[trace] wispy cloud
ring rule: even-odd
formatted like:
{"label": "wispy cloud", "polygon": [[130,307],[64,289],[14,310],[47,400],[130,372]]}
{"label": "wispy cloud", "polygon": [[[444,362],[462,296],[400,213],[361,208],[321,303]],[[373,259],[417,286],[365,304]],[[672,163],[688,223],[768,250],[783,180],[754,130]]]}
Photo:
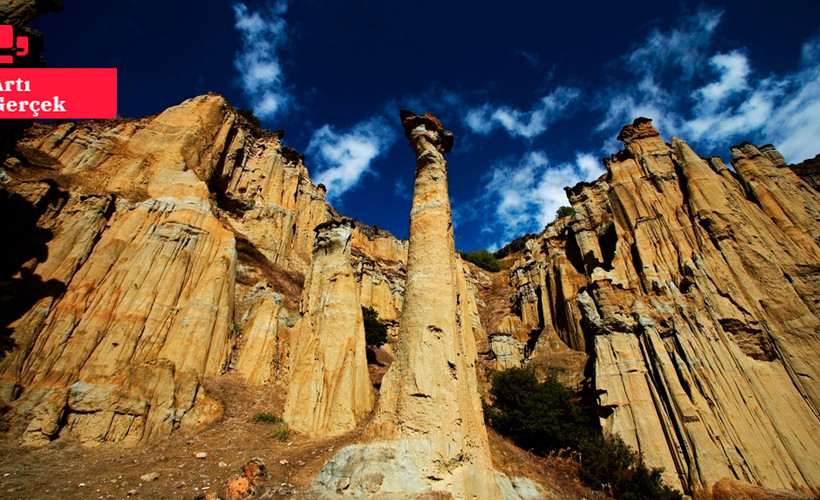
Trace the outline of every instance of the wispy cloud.
{"label": "wispy cloud", "polygon": [[601,163],[589,153],[577,153],[574,161],[552,166],[544,150],[530,151],[518,159],[511,159],[497,163],[488,175],[483,178],[483,190],[476,203],[482,206],[485,210],[476,210],[476,214],[481,213],[494,212],[494,217],[483,217],[485,224],[481,230],[490,240],[489,246],[493,251],[516,237],[529,232],[539,232],[554,219],[558,207],[569,204],[563,186],[573,186],[579,182],[593,180],[605,172]]}
{"label": "wispy cloud", "polygon": [[400,198],[408,200],[412,200],[412,194],[410,188],[405,181],[401,178],[396,178],[394,185],[394,195]]}
{"label": "wispy cloud", "polygon": [[726,148],[734,141],[757,140],[774,143],[789,162],[796,162],[818,153],[817,139],[820,131],[820,37],[804,43],[801,67],[796,72],[780,75],[759,75],[744,48],[727,51],[715,51],[712,37],[721,22],[721,12],[702,10],[695,15],[683,18],[680,26],[666,31],[654,30],[640,46],[620,59],[632,76],[599,94],[599,102],[606,111],[596,130],[612,135],[617,128],[639,116],[651,117],[663,136],[676,135],[683,137],[695,146],[709,149]]}
{"label": "wispy cloud", "polygon": [[580,96],[580,92],[577,88],[560,87],[537,101],[529,111],[524,111],[504,105],[494,106],[488,103],[481,106],[469,109],[464,116],[464,122],[470,130],[477,134],[486,135],[500,127],[507,131],[511,136],[517,136],[532,139],[544,133],[550,125],[568,114],[566,108]]}
{"label": "wispy cloud", "polygon": [[519,50],[515,53],[521,56],[525,59],[531,64],[533,68],[539,68],[543,65],[537,54],[527,51],[523,50]]}
{"label": "wispy cloud", "polygon": [[701,9],[695,15],[683,17],[680,25],[667,31],[654,29],[646,39],[636,48],[623,58],[628,69],[642,75],[650,74],[672,68],[677,69],[685,80],[691,80],[696,74],[712,40],[712,36],[721,21],[723,12],[710,9]]}
{"label": "wispy cloud", "polygon": [[287,25],[282,17],[287,10],[287,2],[280,0],[263,9],[251,12],[244,3],[233,3],[235,28],[240,31],[242,39],[242,50],[235,55],[234,66],[239,71],[241,85],[256,115],[261,119],[269,119],[292,103],[292,97],[286,88],[284,76],[277,51],[287,41]]}
{"label": "wispy cloud", "polygon": [[365,175],[369,173],[376,174],[370,168],[374,159],[386,153],[395,141],[395,132],[385,118],[378,116],[358,123],[346,131],[340,132],[330,125],[325,125],[314,132],[307,148],[310,163],[319,167],[314,177],[316,182],[324,184],[328,190],[328,198],[337,203],[347,191],[354,189]]}
{"label": "wispy cloud", "polygon": [[788,78],[788,92],[771,115],[770,120],[766,123],[765,130],[781,153],[791,162],[798,162],[820,153],[820,145],[817,140],[820,136],[820,36],[803,44],[801,69]]}

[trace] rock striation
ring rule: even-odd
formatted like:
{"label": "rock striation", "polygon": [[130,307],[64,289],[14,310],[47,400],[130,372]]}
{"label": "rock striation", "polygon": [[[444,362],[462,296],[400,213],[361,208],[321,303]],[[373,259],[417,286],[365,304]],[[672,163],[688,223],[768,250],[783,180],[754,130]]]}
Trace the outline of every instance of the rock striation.
{"label": "rock striation", "polygon": [[273,395],[293,388],[285,413],[295,429],[317,434],[338,434],[359,425],[375,403],[362,354],[360,305],[372,306],[390,325],[390,343],[378,355],[393,362],[382,382],[379,405],[362,443],[344,448],[320,473],[313,492],[326,496],[515,498],[515,486],[492,469],[478,393],[477,367],[495,371],[528,364],[595,391],[604,432],[620,434],[652,466],[665,468],[664,479],[697,497],[775,490],[820,494],[820,367],[820,206],[814,161],[788,166],[773,147],[745,143],[732,148],[731,169],[718,158],[700,158],[682,139],[664,143],[649,120],[639,119],[620,132],[625,149],[605,159],[606,175],[566,190],[574,213],[517,242],[505,286],[462,262],[454,253],[444,156],[453,140],[433,116],[404,113],[403,125],[418,159],[409,244],[384,231],[341,219],[310,179],[303,156],[282,144],[282,135],[253,128],[218,95],[204,95],[143,119],[33,125],[4,162],[0,200],[10,241],[0,262],[0,393],[3,428],[23,444],[43,444],[66,432],[86,444],[134,444],[196,429],[218,418],[223,409],[207,390],[209,380],[234,372]]}
{"label": "rock striation", "polygon": [[295,430],[316,435],[335,435],[354,429],[373,408],[375,400],[367,366],[364,323],[352,268],[350,264],[353,222],[349,219],[333,219],[316,227],[312,265],[302,300],[302,316],[292,330],[290,382],[284,409],[284,420]]}
{"label": "rock striation", "polygon": [[758,148],[748,142],[732,148],[732,171],[717,158],[701,158],[680,138],[664,144],[649,119],[638,119],[618,135],[626,148],[604,161],[608,172],[598,180],[566,189],[574,214],[567,220],[560,220],[528,242],[528,248],[511,269],[511,279],[518,292],[522,321],[543,329],[540,339],[554,332],[564,344],[591,357],[591,383],[598,396],[601,422],[606,433],[620,434],[652,466],[665,468],[664,480],[696,495],[706,495],[712,485],[733,480],[777,490],[794,490],[817,495],[820,490],[820,416],[817,356],[820,351],[820,245],[820,200],[816,191],[801,180],[771,146]]}
{"label": "rock striation", "polygon": [[85,443],[120,442],[131,444],[168,435],[176,430],[193,430],[219,416],[221,408],[203,389],[202,382],[233,368],[254,384],[281,382],[289,329],[294,324],[303,277],[312,259],[313,228],[335,213],[324,201],[324,191],[311,183],[300,155],[280,144],[280,135],[261,132],[247,124],[220,96],[208,95],[191,99],[156,116],[133,120],[35,125],[4,166],[11,179],[3,184],[6,202],[29,214],[21,231],[43,245],[23,252],[14,262],[22,266],[3,273],[4,286],[28,291],[11,299],[4,324],[10,347],[0,363],[0,396],[11,405],[12,430],[25,444],[42,444],[66,430]]}
{"label": "rock striation", "polygon": [[475,375],[475,340],[466,299],[466,280],[457,267],[447,186],[446,162],[442,156],[452,148],[452,136],[434,116],[401,111],[402,125],[417,157],[415,186],[411,215],[406,287],[395,360],[383,380],[377,412],[367,430],[373,442],[344,448],[327,464],[314,483],[316,490],[327,496],[352,496],[360,498],[405,495],[422,498],[439,491],[457,498],[502,498],[491,462]]}
{"label": "rock striation", "polygon": [[[316,227],[340,216],[325,200],[325,188],[312,184],[302,155],[282,144],[282,132],[265,132],[249,124],[219,95],[194,97],[153,117],[31,126],[3,166],[0,208],[10,221],[8,236],[22,244],[5,247],[0,278],[0,348],[0,397],[9,410],[3,417],[12,436],[26,444],[44,444],[65,431],[86,444],[113,442],[129,445],[197,428],[218,418],[222,408],[205,390],[208,380],[235,371],[251,385],[270,385],[272,401],[291,384],[292,349],[313,335],[342,347],[355,326],[362,305],[373,307],[390,328],[390,337],[395,343],[405,290],[408,245],[387,232],[354,221],[342,254],[315,254]],[[459,264],[462,315],[476,338],[483,336],[469,270]],[[330,395],[354,416],[344,424],[335,416],[334,432],[360,420],[374,405],[370,388],[355,382],[359,401],[351,405],[343,396]],[[338,317],[332,318],[320,303],[338,299]],[[339,337],[322,335],[338,321],[347,322]],[[385,345],[383,359],[391,359],[392,346]]]}

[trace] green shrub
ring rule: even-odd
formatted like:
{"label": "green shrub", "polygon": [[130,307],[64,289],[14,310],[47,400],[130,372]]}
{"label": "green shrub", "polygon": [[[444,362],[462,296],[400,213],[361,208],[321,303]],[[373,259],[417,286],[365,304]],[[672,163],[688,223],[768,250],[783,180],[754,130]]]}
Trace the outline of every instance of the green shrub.
{"label": "green shrub", "polygon": [[269,436],[281,442],[287,441],[290,436],[290,430],[286,424],[279,424]]}
{"label": "green shrub", "polygon": [[284,421],[278,416],[274,414],[270,413],[259,413],[254,417],[254,421],[258,422],[262,422],[275,424],[279,424]]}
{"label": "green shrub", "polygon": [[283,442],[289,438],[290,432],[288,425],[278,416],[272,413],[260,413],[254,416],[254,421],[268,423],[274,425],[274,428],[269,436]]}
{"label": "green shrub", "polygon": [[573,215],[574,212],[572,207],[566,206],[562,206],[557,209],[556,214],[556,219],[558,219],[569,216]]}
{"label": "green shrub", "polygon": [[461,253],[462,258],[487,271],[494,272],[498,272],[501,268],[499,263],[493,255],[486,250],[478,250],[468,253]]}
{"label": "green shrub", "polygon": [[590,435],[594,426],[583,410],[581,406],[572,402],[573,392],[564,386],[553,376],[548,377],[543,383],[539,383],[533,369],[510,369],[494,374],[490,393],[494,402],[487,416],[493,428],[510,437],[521,447],[543,456],[564,448],[578,450],[582,441]]}
{"label": "green shrub", "polygon": [[365,336],[367,345],[377,347],[387,343],[387,326],[383,323],[379,321],[378,312],[370,307],[362,306],[362,311],[364,320]]}
{"label": "green shrub", "polygon": [[606,438],[598,435],[585,441],[581,446],[582,462],[580,473],[582,481],[594,489],[600,489],[607,484],[616,498],[630,500],[678,500],[683,498],[679,492],[662,483],[661,476],[663,468],[648,468],[633,450],[617,436]]}
{"label": "green shrub", "polygon": [[649,469],[632,449],[618,437],[604,438],[601,434],[590,408],[575,402],[573,391],[565,387],[552,375],[540,384],[533,370],[513,368],[497,373],[493,377],[490,392],[493,402],[492,406],[484,404],[485,417],[493,428],[510,437],[518,446],[543,456],[564,449],[568,449],[580,452],[582,465],[580,474],[583,482],[595,489],[610,488],[615,498],[630,500],[649,499],[673,500],[682,499],[681,494],[662,484],[661,477],[662,469]]}

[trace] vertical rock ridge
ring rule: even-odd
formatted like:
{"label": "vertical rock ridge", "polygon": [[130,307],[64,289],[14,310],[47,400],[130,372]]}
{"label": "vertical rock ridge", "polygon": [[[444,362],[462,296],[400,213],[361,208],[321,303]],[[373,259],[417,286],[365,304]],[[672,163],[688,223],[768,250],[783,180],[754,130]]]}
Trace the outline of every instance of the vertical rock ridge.
{"label": "vertical rock ridge", "polygon": [[302,302],[303,315],[293,328],[291,354],[290,383],[284,410],[284,418],[294,430],[320,435],[335,435],[354,429],[373,408],[375,400],[367,369],[364,324],[353,271],[350,262],[353,221],[345,219],[334,219],[317,226],[312,265]]}
{"label": "vertical rock ridge", "polygon": [[452,134],[431,114],[418,115],[403,110],[401,116],[406,135],[417,157],[415,186],[411,214],[406,286],[395,359],[382,382],[379,406],[367,433],[373,443],[346,447],[327,464],[313,485],[324,494],[368,497],[386,494],[407,494],[437,491],[447,492],[455,498],[501,498],[492,465],[475,376],[475,341],[466,304],[466,280],[456,263],[444,154],[452,148]]}
{"label": "vertical rock ridge", "polygon": [[[585,348],[592,359],[591,381],[599,396],[602,425],[606,433],[619,434],[653,467],[665,467],[665,480],[699,496],[724,477],[776,489],[818,493],[820,478],[817,451],[820,420],[817,403],[819,374],[813,361],[820,350],[820,312],[818,308],[818,196],[789,169],[771,146],[761,148],[745,143],[732,149],[733,174],[718,158],[702,159],[683,141],[673,137],[671,145],[664,144],[649,120],[639,119],[621,131],[624,150],[605,160],[607,174],[593,183],[582,183],[567,191],[574,213],[570,220],[558,222],[533,243],[544,250],[517,261],[510,276],[514,285],[526,285],[550,299],[555,329],[573,349]],[[585,343],[578,342],[566,327],[579,317]],[[574,278],[563,281],[558,295],[554,284],[569,273]],[[545,268],[548,278],[542,282],[537,269]]]}

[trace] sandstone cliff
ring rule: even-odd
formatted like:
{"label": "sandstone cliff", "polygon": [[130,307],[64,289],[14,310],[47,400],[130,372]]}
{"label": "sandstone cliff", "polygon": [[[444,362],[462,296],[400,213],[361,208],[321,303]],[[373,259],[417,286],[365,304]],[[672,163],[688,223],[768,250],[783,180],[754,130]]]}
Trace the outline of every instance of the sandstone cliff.
{"label": "sandstone cliff", "polygon": [[[249,383],[283,393],[296,380],[293,401],[308,393],[324,411],[308,412],[291,402],[288,418],[319,419],[300,428],[309,433],[337,433],[357,425],[372,405],[370,388],[347,368],[361,369],[358,321],[359,305],[373,306],[388,324],[396,362],[383,382],[378,412],[367,434],[373,442],[346,448],[320,478],[333,493],[350,474],[343,463],[393,463],[420,474],[395,475],[393,483],[356,476],[352,491],[398,491],[410,484],[421,494],[442,490],[458,496],[516,495],[490,465],[477,392],[485,368],[498,370],[529,364],[579,387],[584,379],[597,394],[604,431],[621,435],[650,465],[664,467],[666,480],[700,496],[715,486],[722,494],[744,482],[768,488],[819,493],[820,390],[817,365],[820,304],[820,206],[811,163],[788,167],[774,148],[743,144],[732,149],[732,171],[717,158],[700,158],[680,139],[665,145],[648,120],[638,120],[620,133],[626,148],[606,160],[607,175],[567,190],[575,214],[520,242],[510,270],[489,276],[463,263],[453,252],[443,152],[447,138],[432,120],[410,137],[419,158],[411,247],[386,232],[354,223],[330,262],[317,258],[316,227],[339,216],[310,179],[303,156],[282,144],[282,134],[260,131],[245,121],[221,97],[206,94],[144,119],[34,125],[4,164],[0,202],[14,245],[6,247],[0,275],[1,328],[0,392],[11,437],[27,444],[43,444],[66,431],[88,444],[111,442],[131,444],[195,429],[218,418],[222,408],[204,388],[205,380],[235,371]],[[319,347],[332,362],[296,368],[304,350]],[[342,334],[324,341],[328,324],[345,323]],[[349,353],[355,361],[337,366],[335,352]],[[355,386],[349,399],[334,388]],[[436,295],[435,309],[423,299],[432,292]],[[325,308],[322,297],[341,301]]]}
{"label": "sandstone cliff", "polygon": [[607,173],[596,181],[566,189],[575,214],[548,227],[543,234],[531,239],[510,272],[522,323],[536,330],[533,360],[563,344],[592,357],[591,381],[598,398],[604,432],[620,434],[651,466],[664,467],[667,482],[701,494],[724,477],[782,490],[820,491],[820,384],[816,357],[820,349],[818,300],[820,271],[820,197],[788,168],[774,148],[745,144],[732,148],[732,171],[717,158],[699,158],[684,141],[663,142],[649,120],[638,119],[619,134],[626,148],[605,161]]}
{"label": "sandstone cliff", "polygon": [[254,130],[220,96],[201,96],[146,119],[37,126],[18,144],[16,154],[6,162],[8,196],[33,214],[25,231],[45,231],[42,248],[17,259],[24,266],[3,275],[9,288],[29,291],[11,299],[15,313],[7,321],[14,346],[0,364],[2,397],[11,403],[24,443],[37,443],[54,437],[65,427],[84,442],[126,441],[131,443],[168,434],[177,428],[194,429],[219,415],[219,405],[205,394],[200,382],[232,368],[257,385],[277,380],[286,350],[282,346],[299,312],[295,306],[312,256],[313,228],[334,213],[324,200],[324,191],[311,183],[299,154],[281,145],[279,136]]}
{"label": "sandstone cliff", "polygon": [[428,114],[421,116],[402,110],[402,124],[417,158],[413,203],[410,218],[410,235],[405,296],[399,330],[396,357],[382,384],[378,410],[366,433],[373,442],[344,448],[328,464],[315,481],[316,490],[326,496],[352,496],[358,498],[380,498],[384,496],[420,497],[437,492],[456,498],[502,498],[491,461],[476,382],[474,330],[471,326],[471,313],[466,297],[466,279],[456,259],[447,184],[447,169],[443,154],[451,151],[453,134],[445,130],[437,119]]}
{"label": "sandstone cliff", "polygon": [[337,434],[354,429],[372,409],[375,401],[367,367],[364,323],[350,260],[353,221],[345,219],[335,219],[317,226],[312,266],[303,297],[303,313],[292,332],[290,382],[284,410],[284,419],[294,430],[320,434]]}
{"label": "sandstone cliff", "polygon": [[[346,301],[337,312],[347,318],[361,317],[360,305],[372,306],[389,325],[394,342],[404,296],[408,244],[389,233],[355,222],[343,255],[323,264],[314,260],[315,227],[339,215],[325,201],[325,188],[312,184],[301,155],[281,143],[282,134],[254,129],[219,96],[205,95],[187,101],[156,116],[133,120],[89,121],[31,127],[6,162],[1,202],[4,213],[16,213],[11,238],[24,243],[7,250],[2,277],[3,358],[0,362],[0,397],[12,406],[5,418],[24,444],[43,444],[66,429],[85,443],[120,442],[131,444],[183,430],[192,430],[219,417],[222,409],[203,389],[203,380],[234,371],[252,385],[272,385],[284,393],[290,383],[291,349],[309,336],[303,326],[331,313],[320,298],[338,295]],[[354,418],[334,432],[360,420],[373,404],[369,386],[356,389],[363,399],[350,407]],[[465,281],[462,308],[475,319],[475,335],[483,335],[470,283]],[[324,402],[335,400],[344,407],[347,399],[331,390],[318,395]],[[341,293],[334,277],[342,271],[346,278]],[[347,385],[341,377],[327,382],[330,388]],[[348,330],[327,341],[341,343]],[[321,336],[325,327],[310,332]]]}
{"label": "sandstone cliff", "polygon": [[42,14],[52,12],[59,12],[63,7],[59,0],[6,0],[0,7],[0,18],[3,24],[10,24],[19,28],[24,26]]}

